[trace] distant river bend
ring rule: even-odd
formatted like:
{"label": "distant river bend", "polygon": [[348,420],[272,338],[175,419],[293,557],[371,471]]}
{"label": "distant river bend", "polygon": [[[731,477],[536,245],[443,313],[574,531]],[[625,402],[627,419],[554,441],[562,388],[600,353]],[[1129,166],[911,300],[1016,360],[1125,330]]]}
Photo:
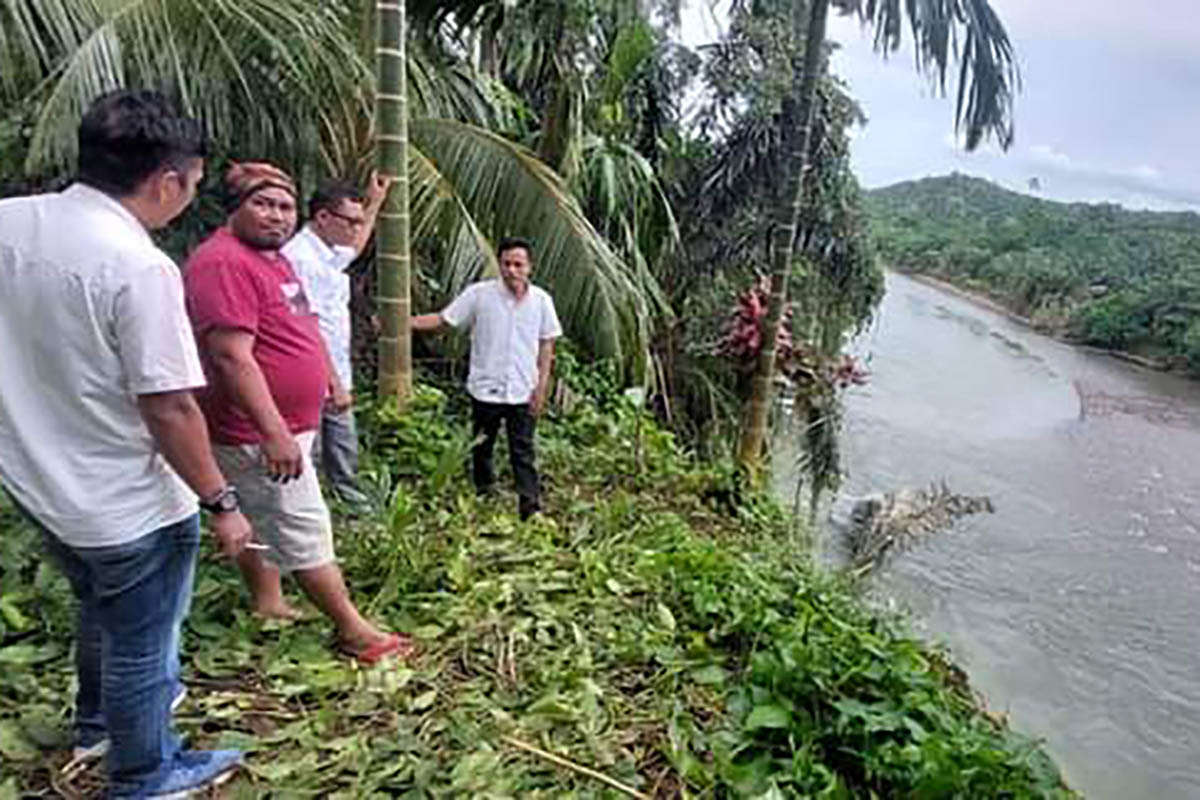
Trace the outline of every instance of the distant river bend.
{"label": "distant river bend", "polygon": [[[1200,383],[1154,372],[1050,340],[995,312],[898,274],[891,274],[876,322],[856,345],[872,372],[870,383],[847,396],[843,457],[848,474],[832,514],[843,519],[855,497],[944,479],[957,492],[992,495],[997,513],[965,519],[956,529],[895,560],[880,579],[884,590],[908,607],[923,635],[946,643],[995,711],[1009,711],[1014,727],[1044,739],[1072,785],[1091,798],[1200,798]],[[779,469],[780,491],[791,496],[791,477]]]}

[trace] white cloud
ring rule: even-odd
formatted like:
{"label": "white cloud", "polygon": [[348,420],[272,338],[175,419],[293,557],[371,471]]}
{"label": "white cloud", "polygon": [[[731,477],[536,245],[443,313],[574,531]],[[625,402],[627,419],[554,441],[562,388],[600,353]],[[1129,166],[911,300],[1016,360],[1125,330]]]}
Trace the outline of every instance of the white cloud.
{"label": "white cloud", "polygon": [[1158,181],[1162,176],[1160,170],[1148,164],[1142,164],[1132,168],[1127,172],[1133,177],[1150,182]]}
{"label": "white cloud", "polygon": [[1107,186],[1123,197],[1123,201],[1144,205],[1155,205],[1146,201],[1157,198],[1159,205],[1196,205],[1200,198],[1200,193],[1183,186],[1171,186],[1164,182],[1162,172],[1153,165],[1143,163],[1130,167],[1115,167],[1081,161],[1055,149],[1049,145],[1040,144],[1029,147],[1026,158],[1019,157],[1015,160],[1018,165],[1024,163],[1048,174],[1042,177],[1069,177],[1072,183],[1085,183],[1096,186]]}
{"label": "white cloud", "polygon": [[1052,146],[1043,144],[1034,145],[1029,148],[1029,154],[1032,161],[1053,166],[1062,169],[1068,169],[1072,167],[1072,159],[1067,155],[1055,150]]}

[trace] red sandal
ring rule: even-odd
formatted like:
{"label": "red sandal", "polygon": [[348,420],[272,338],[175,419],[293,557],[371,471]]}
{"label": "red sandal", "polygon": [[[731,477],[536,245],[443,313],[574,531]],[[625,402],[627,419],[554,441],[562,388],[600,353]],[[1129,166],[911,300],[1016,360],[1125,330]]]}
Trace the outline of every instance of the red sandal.
{"label": "red sandal", "polygon": [[389,658],[397,658],[401,660],[407,660],[415,653],[416,647],[410,638],[401,634],[393,633],[384,637],[368,647],[358,651],[352,651],[343,646],[338,647],[343,655],[354,659],[363,665],[373,665]]}

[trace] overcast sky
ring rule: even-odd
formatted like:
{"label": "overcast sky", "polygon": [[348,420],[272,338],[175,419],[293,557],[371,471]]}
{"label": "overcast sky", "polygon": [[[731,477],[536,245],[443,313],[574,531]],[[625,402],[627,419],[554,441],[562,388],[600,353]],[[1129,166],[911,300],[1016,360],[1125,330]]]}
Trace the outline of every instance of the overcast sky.
{"label": "overcast sky", "polygon": [[[830,38],[842,44],[833,61],[833,72],[845,78],[870,119],[853,142],[853,163],[861,181],[869,188],[955,170],[984,177],[1025,192],[1030,178],[1038,178],[1043,196],[1056,199],[1116,202],[1133,208],[1200,209],[1200,20],[1193,0],[1151,0],[1141,3],[1111,0],[991,0],[1015,44],[1024,87],[1016,101],[1016,141],[1006,154],[989,144],[970,154],[955,145],[953,133],[954,96],[940,97],[913,68],[912,51],[906,47],[885,61],[872,52],[872,40],[853,19],[831,18]],[[687,40],[711,39],[717,24],[701,2],[692,2],[683,34]]]}

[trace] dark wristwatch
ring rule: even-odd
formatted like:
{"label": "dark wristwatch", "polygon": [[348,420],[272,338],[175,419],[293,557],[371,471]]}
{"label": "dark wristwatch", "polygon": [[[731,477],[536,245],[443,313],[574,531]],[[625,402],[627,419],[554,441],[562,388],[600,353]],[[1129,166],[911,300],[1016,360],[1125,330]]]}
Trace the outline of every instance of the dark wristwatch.
{"label": "dark wristwatch", "polygon": [[216,494],[207,499],[201,499],[199,504],[202,509],[213,514],[229,513],[239,510],[239,495],[237,489],[231,485],[227,485]]}

